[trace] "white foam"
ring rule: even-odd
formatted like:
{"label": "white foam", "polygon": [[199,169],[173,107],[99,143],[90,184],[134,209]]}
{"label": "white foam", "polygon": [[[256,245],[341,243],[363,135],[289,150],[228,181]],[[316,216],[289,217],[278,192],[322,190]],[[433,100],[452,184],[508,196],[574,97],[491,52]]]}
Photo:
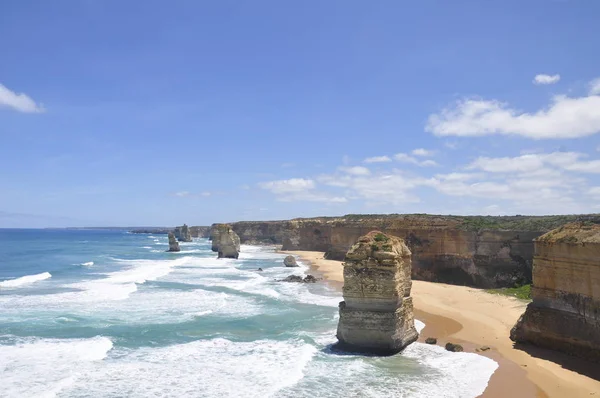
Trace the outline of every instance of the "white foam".
{"label": "white foam", "polygon": [[48,272],[44,272],[39,274],[29,275],[13,279],[0,282],[0,288],[13,288],[22,286],[27,285],[32,283],[50,278],[52,275]]}
{"label": "white foam", "polygon": [[96,337],[87,339],[30,339],[18,341],[13,345],[0,345],[0,368],[2,372],[2,397],[54,397],[60,392],[74,384],[79,376],[91,370],[92,363],[104,359],[113,346],[112,341],[105,337]]}
{"label": "white foam", "polygon": [[142,348],[128,352],[117,360],[107,361],[92,372],[87,373],[70,386],[67,395],[147,397],[153,396],[242,397],[261,397],[276,396],[280,390],[294,385],[304,377],[304,369],[314,356],[317,349],[299,340],[285,341],[262,340],[251,342],[234,342],[224,339],[218,338],[159,348]]}
{"label": "white foam", "polygon": [[82,263],[80,265],[87,267],[95,265],[94,264],[94,262],[92,261],[88,262]]}

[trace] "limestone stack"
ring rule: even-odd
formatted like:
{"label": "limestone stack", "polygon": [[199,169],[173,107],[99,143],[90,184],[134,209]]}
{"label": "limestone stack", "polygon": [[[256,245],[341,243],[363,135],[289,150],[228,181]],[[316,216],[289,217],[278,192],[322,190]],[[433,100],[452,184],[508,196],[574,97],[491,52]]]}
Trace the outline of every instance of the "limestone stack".
{"label": "limestone stack", "polygon": [[179,244],[173,232],[168,232],[169,249],[168,252],[179,252],[180,250]]}
{"label": "limestone stack", "polygon": [[216,224],[213,226],[212,239],[212,250],[218,252],[218,258],[238,258],[240,250],[240,238],[231,228],[228,224]]}
{"label": "limestone stack", "polygon": [[535,251],[533,265],[532,301],[511,332],[511,340],[518,342],[526,342],[600,362],[600,225],[580,222],[568,224],[545,234],[535,240]]}
{"label": "limestone stack", "polygon": [[346,254],[344,265],[344,275],[343,300],[339,305],[340,317],[337,330],[338,348],[387,355],[397,353],[417,339],[418,335],[414,325],[413,304],[410,296],[411,286],[411,253],[403,240],[377,231],[373,231],[359,238]]}
{"label": "limestone stack", "polygon": [[175,232],[175,234],[177,238],[180,242],[192,242],[192,237],[189,228],[186,224],[182,224],[184,225],[180,227],[176,227]]}

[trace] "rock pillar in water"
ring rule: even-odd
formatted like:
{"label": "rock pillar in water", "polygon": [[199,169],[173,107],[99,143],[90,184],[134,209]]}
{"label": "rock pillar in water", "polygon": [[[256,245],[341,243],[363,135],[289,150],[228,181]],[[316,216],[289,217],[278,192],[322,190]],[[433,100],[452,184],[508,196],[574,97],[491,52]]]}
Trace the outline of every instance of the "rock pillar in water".
{"label": "rock pillar in water", "polygon": [[528,343],[586,358],[600,363],[600,225],[588,223],[571,223],[542,235],[535,240],[533,267],[532,301],[511,331],[510,337],[514,342]]}
{"label": "rock pillar in water", "polygon": [[348,251],[343,264],[344,274],[343,300],[339,306],[340,317],[337,330],[338,348],[343,349],[385,355],[390,355],[400,351],[419,337],[414,325],[413,306],[411,295],[411,253],[402,239],[384,234],[378,231],[373,231],[359,239]]}
{"label": "rock pillar in water", "polygon": [[186,224],[182,224],[184,225],[180,227],[176,227],[175,231],[175,235],[179,242],[192,242],[192,239],[191,234],[189,228]]}
{"label": "rock pillar in water", "polygon": [[169,232],[168,234],[169,248],[168,252],[179,252],[180,250],[179,244],[173,232]]}
{"label": "rock pillar in water", "polygon": [[231,228],[228,224],[215,224],[211,233],[212,241],[212,250],[218,252],[218,258],[238,258],[240,250],[240,238]]}

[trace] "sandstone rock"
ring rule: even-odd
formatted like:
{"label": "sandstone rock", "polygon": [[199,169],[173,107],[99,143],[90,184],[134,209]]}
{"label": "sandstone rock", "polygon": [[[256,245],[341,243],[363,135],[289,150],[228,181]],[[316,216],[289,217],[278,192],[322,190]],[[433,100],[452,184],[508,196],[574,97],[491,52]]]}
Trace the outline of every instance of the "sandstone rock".
{"label": "sandstone rock", "polygon": [[450,342],[445,345],[445,349],[448,351],[455,352],[463,352],[463,347],[459,344],[458,344],[450,343]]}
{"label": "sandstone rock", "polygon": [[231,228],[228,224],[214,224],[211,231],[212,245],[212,250],[218,252],[218,258],[233,258],[237,259],[239,257],[240,247],[240,241],[239,237]]}
{"label": "sandstone rock", "polygon": [[437,338],[429,337],[427,339],[426,337],[425,343],[428,344],[437,344]]}
{"label": "sandstone rock", "polygon": [[298,267],[298,265],[294,256],[288,255],[290,256],[286,256],[283,262],[286,267]]}
{"label": "sandstone rock", "polygon": [[344,274],[343,301],[339,304],[340,317],[337,334],[339,348],[387,355],[397,353],[417,339],[418,334],[414,326],[413,305],[410,295],[411,287],[411,252],[401,239],[386,235],[378,231],[373,231],[359,238],[357,243],[351,247],[346,256],[344,264]]}
{"label": "sandstone rock", "polygon": [[180,250],[179,244],[173,232],[170,232],[168,233],[169,249],[166,251],[171,252],[179,252]]}
{"label": "sandstone rock", "polygon": [[181,242],[192,242],[192,239],[191,234],[189,228],[185,223],[184,225],[180,227],[176,227],[174,232],[177,239]]}
{"label": "sandstone rock", "polygon": [[568,224],[539,237],[535,242],[535,254],[533,268],[532,301],[511,331],[510,337],[514,342],[529,343],[583,357],[600,363],[600,225],[580,222]]}

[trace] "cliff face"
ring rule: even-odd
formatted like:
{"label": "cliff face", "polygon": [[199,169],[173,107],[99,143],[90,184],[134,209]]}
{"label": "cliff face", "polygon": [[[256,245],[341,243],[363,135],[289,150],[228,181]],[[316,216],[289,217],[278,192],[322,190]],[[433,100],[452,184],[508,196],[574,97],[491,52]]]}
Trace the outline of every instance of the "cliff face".
{"label": "cliff face", "polygon": [[204,238],[209,238],[210,234],[210,231],[211,227],[209,226],[193,226],[189,227],[189,230],[191,237]]}
{"label": "cliff face", "polygon": [[411,253],[403,241],[395,237],[388,236],[378,231],[373,231],[358,239],[357,243],[351,247],[345,257],[344,272],[343,302],[339,305],[340,317],[338,325],[337,336],[341,348],[384,354],[392,354],[400,351],[419,337],[414,325],[413,307],[411,295]]}
{"label": "cliff face", "polygon": [[342,217],[329,217],[263,222],[240,222],[231,224],[243,243],[269,243],[282,244],[284,250],[299,250],[324,251],[328,259],[343,260],[346,253],[358,238],[373,230],[378,230],[402,238],[413,253],[412,264],[412,277],[416,279],[488,288],[497,287],[511,287],[518,284],[531,282],[531,270],[533,258],[533,240],[544,233],[568,222],[578,219],[600,220],[600,216],[558,216],[470,217],[423,215],[350,215]]}
{"label": "cliff face", "polygon": [[518,342],[526,342],[545,347],[558,350],[600,362],[600,225],[590,225],[582,223],[573,223],[552,231],[538,238],[535,243],[535,254],[533,268],[533,276],[532,301],[511,332],[511,339]]}

